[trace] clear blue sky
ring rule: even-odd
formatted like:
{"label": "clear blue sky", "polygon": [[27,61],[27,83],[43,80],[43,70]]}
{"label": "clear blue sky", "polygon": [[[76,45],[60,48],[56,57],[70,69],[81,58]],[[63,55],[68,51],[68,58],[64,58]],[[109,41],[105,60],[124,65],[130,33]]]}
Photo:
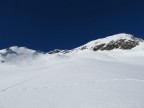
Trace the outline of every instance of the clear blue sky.
{"label": "clear blue sky", "polygon": [[139,37],[144,38],[144,1],[132,0],[86,0],[88,1],[82,0],[64,0],[66,1],[58,0],[1,0],[0,3],[0,49],[8,47],[15,45],[20,46],[25,46],[34,49],[38,50],[47,51],[54,49],[70,49],[81,45],[92,40],[110,35],[120,33],[124,33],[122,32],[133,34]]}

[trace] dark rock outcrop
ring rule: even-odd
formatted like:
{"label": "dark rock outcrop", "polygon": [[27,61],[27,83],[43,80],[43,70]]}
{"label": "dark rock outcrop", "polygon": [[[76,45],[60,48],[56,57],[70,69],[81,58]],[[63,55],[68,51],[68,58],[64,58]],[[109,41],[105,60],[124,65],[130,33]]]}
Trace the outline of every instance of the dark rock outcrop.
{"label": "dark rock outcrop", "polygon": [[48,52],[48,54],[52,54],[63,53],[64,54],[69,53],[69,50],[63,50],[55,49],[55,50]]}
{"label": "dark rock outcrop", "polygon": [[119,49],[128,50],[133,48],[137,46],[138,44],[139,46],[139,42],[137,41],[129,40],[122,39],[115,41],[111,41],[107,44],[103,44],[97,45],[93,48],[94,51],[103,50],[108,50]]}

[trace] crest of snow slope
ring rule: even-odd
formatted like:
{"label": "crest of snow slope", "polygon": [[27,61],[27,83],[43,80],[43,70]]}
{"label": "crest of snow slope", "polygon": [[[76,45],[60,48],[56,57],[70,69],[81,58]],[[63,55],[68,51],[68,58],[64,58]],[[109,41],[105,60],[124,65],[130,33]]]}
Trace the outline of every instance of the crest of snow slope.
{"label": "crest of snow slope", "polygon": [[38,55],[41,54],[39,52],[31,49],[29,49],[25,47],[22,47],[14,46],[12,47],[8,47],[10,48],[0,50],[0,60],[3,62],[20,62],[34,58],[33,59]]}

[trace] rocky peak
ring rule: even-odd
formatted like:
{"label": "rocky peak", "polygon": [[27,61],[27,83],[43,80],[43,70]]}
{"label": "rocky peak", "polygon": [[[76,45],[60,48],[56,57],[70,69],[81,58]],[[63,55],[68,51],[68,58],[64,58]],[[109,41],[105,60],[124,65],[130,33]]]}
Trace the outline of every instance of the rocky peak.
{"label": "rocky peak", "polygon": [[56,50],[49,51],[48,54],[59,54],[60,53],[65,54],[69,52],[69,50],[65,50],[55,49]]}
{"label": "rocky peak", "polygon": [[116,49],[129,50],[139,45],[141,43],[139,42],[144,42],[143,39],[137,38],[132,35],[124,33],[119,33],[121,34],[112,35],[114,36],[109,36],[105,38],[95,40],[88,43],[78,48],[79,49],[83,50],[88,49],[92,49],[90,50],[96,51],[101,50],[99,51],[108,50],[112,50]]}

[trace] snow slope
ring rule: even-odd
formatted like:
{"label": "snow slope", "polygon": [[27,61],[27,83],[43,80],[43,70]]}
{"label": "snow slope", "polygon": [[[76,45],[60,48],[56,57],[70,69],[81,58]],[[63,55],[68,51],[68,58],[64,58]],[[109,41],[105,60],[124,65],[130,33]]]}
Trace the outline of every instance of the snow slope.
{"label": "snow slope", "polygon": [[0,108],[143,108],[144,106],[144,52],[142,47],[137,49],[127,50],[118,49],[110,51],[97,51],[97,52],[90,50],[76,50],[66,54],[39,54],[35,57],[31,59],[27,59],[20,63],[20,59],[14,61],[2,63],[0,65]]}

